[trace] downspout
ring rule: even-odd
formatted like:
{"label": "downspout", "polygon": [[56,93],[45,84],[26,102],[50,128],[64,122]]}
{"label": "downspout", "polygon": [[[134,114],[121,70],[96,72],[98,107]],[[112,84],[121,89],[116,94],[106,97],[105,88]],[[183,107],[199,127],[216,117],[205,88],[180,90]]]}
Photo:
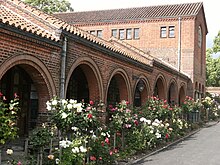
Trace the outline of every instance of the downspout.
{"label": "downspout", "polygon": [[67,38],[65,37],[63,37],[63,43],[61,55],[61,68],[60,83],[60,99],[64,99],[65,97],[65,75],[66,63],[67,47]]}
{"label": "downspout", "polygon": [[178,20],[179,25],[178,36],[178,70],[180,73],[181,67],[181,17],[179,17]]}

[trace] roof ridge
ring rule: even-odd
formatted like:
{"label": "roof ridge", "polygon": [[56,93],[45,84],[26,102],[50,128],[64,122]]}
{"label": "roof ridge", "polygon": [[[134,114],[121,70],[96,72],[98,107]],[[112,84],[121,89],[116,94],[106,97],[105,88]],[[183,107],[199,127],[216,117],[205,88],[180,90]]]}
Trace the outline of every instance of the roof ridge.
{"label": "roof ridge", "polygon": [[142,6],[131,7],[119,8],[106,9],[94,10],[79,11],[63,12],[54,13],[55,15],[58,14],[65,14],[78,13],[93,12],[101,12],[105,11],[120,10],[135,9],[148,8],[155,7],[170,6],[181,5],[196,4],[203,4],[203,2],[201,1],[197,1],[199,2],[195,2],[179,3],[168,4],[158,5]]}

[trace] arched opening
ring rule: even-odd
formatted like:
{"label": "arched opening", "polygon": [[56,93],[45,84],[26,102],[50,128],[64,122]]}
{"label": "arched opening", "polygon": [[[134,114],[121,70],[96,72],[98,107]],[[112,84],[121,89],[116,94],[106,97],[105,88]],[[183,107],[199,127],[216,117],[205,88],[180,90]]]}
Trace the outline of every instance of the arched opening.
{"label": "arched opening", "polygon": [[136,107],[139,107],[145,104],[147,100],[148,96],[148,87],[143,79],[140,79],[137,84],[135,88],[134,97],[134,101],[133,105]]}
{"label": "arched opening", "polygon": [[198,82],[195,83],[194,95],[194,99],[197,100],[198,98]]}
{"label": "arched opening", "polygon": [[154,94],[152,94],[160,99],[166,99],[165,96],[165,90],[163,82],[161,78],[158,78],[154,88]]}
{"label": "arched opening", "polygon": [[170,105],[174,105],[177,104],[177,103],[178,99],[177,101],[178,96],[177,98],[178,94],[177,91],[177,87],[175,83],[173,82],[172,82],[169,87],[168,94],[168,102]]}
{"label": "arched opening", "polygon": [[28,135],[28,131],[31,130],[36,127],[37,123],[39,105],[38,104],[38,94],[37,89],[35,84],[30,76],[21,65],[17,65],[8,70],[4,75],[0,81],[0,89],[2,93],[6,96],[7,100],[8,101],[9,101],[14,98],[14,94],[16,93],[19,97],[19,101],[20,109],[18,113],[18,116],[17,125],[19,129],[18,134],[20,136],[26,136]]}
{"label": "arched opening", "polygon": [[89,101],[89,91],[87,79],[83,71],[80,67],[77,67],[74,71],[72,75],[71,76],[68,86],[67,93],[67,98],[70,99],[75,99],[79,102],[84,101],[88,103]]}
{"label": "arched opening", "polygon": [[74,99],[80,102],[82,101],[87,103],[91,100],[95,101],[99,101],[100,99],[99,93],[98,82],[95,75],[93,71],[89,66],[85,64],[80,64],[82,65],[77,66],[74,70],[70,77],[68,85],[66,94],[66,98],[71,99],[69,98]]}
{"label": "arched opening", "polygon": [[186,96],[185,93],[184,86],[181,86],[180,90],[179,91],[179,105],[181,105],[184,101]]}

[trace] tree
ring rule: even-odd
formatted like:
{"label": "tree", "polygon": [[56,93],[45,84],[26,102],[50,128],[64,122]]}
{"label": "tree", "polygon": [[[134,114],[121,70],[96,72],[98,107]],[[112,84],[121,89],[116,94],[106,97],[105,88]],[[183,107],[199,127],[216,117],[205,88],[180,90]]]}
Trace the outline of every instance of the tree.
{"label": "tree", "polygon": [[216,53],[220,52],[220,30],[217,35],[214,39],[214,43],[213,48],[212,48],[214,53]]}
{"label": "tree", "polygon": [[36,7],[41,10],[47,13],[51,14],[56,12],[60,12],[73,11],[73,8],[71,7],[71,3],[66,0],[24,0],[24,2]]}
{"label": "tree", "polygon": [[206,54],[206,84],[207,86],[220,87],[220,57],[214,58],[213,59],[212,55],[220,52],[220,30],[215,38],[214,37],[213,44],[212,48],[207,49]]}

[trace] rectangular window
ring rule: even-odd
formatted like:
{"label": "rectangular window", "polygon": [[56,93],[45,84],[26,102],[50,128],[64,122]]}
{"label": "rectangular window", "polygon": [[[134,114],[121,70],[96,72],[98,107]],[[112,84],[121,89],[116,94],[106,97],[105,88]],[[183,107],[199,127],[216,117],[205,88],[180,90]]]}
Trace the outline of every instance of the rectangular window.
{"label": "rectangular window", "polygon": [[161,29],[160,36],[162,38],[166,38],[167,36],[167,28],[165,27],[161,27],[160,31]]}
{"label": "rectangular window", "polygon": [[93,30],[89,32],[91,33],[89,34],[96,35],[96,31],[94,30]]}
{"label": "rectangular window", "polygon": [[169,26],[169,37],[171,38],[175,37],[175,27],[173,26]]}
{"label": "rectangular window", "polygon": [[139,39],[139,35],[140,31],[139,28],[134,28],[134,39]]}
{"label": "rectangular window", "polygon": [[102,38],[102,30],[97,30],[97,37]]}
{"label": "rectangular window", "polygon": [[113,37],[117,38],[117,29],[112,29],[112,37]]}
{"label": "rectangular window", "polygon": [[128,40],[132,39],[132,29],[126,29],[126,39]]}
{"label": "rectangular window", "polygon": [[121,40],[125,39],[125,30],[123,29],[119,29],[119,39]]}

